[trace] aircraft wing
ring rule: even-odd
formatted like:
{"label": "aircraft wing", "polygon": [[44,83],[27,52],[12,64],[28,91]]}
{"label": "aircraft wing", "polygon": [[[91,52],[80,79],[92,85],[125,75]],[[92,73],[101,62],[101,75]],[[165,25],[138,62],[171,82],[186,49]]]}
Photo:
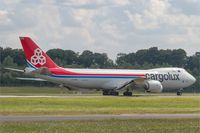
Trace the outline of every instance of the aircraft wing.
{"label": "aircraft wing", "polygon": [[137,79],[131,80],[122,84],[115,89],[118,90],[122,90],[128,87],[128,86],[133,84],[134,85],[142,85],[144,83],[145,79],[146,78],[139,78]]}

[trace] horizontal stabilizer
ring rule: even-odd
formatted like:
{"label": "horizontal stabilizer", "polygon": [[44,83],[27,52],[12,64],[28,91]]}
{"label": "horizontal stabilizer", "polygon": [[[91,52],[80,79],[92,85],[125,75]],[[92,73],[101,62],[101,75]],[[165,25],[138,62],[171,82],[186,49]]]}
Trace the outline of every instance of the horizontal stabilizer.
{"label": "horizontal stabilizer", "polygon": [[3,69],[14,71],[19,72],[24,72],[24,70],[12,68],[7,67]]}
{"label": "horizontal stabilizer", "polygon": [[24,78],[18,77],[15,79],[21,80],[34,81],[46,81],[46,80],[38,78]]}

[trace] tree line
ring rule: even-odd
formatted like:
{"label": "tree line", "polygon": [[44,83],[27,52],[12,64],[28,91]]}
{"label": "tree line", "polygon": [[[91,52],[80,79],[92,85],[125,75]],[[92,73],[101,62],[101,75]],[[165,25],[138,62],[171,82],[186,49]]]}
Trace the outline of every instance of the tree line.
{"label": "tree line", "polygon": [[[77,53],[71,50],[53,49],[48,50],[47,53],[59,66],[71,68],[100,68],[119,69],[117,68],[124,69],[146,69],[162,67],[179,67],[184,68],[188,71],[193,75],[194,75],[197,81],[191,88],[200,88],[200,52],[196,52],[193,56],[187,56],[186,52],[182,49],[168,49],[166,50],[156,48],[158,47],[153,47],[148,49],[142,49],[135,52],[130,53],[126,54],[127,53],[121,53],[117,54],[116,60],[114,61],[109,58],[106,53],[99,53],[86,50],[81,53]],[[26,85],[35,85],[35,82],[21,81],[15,79],[15,77],[22,76],[22,75],[16,72],[7,71],[2,68],[5,67],[12,67],[22,69],[26,66],[26,62],[24,54],[22,49],[4,48],[0,47],[0,65],[1,69],[0,74],[0,86],[17,85],[22,85],[22,83]],[[53,85],[48,83],[40,83],[46,85]]]}

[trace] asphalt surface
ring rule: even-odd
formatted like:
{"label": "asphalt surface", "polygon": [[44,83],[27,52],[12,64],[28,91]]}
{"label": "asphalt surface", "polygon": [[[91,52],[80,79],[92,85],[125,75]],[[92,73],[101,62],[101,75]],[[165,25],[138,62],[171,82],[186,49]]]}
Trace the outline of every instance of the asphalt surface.
{"label": "asphalt surface", "polygon": [[6,116],[0,115],[0,122],[13,121],[54,121],[71,120],[100,120],[117,119],[123,119],[121,120],[130,119],[172,119],[191,118],[196,118],[200,119],[200,114],[124,114],[120,115],[85,115],[67,116],[45,116],[41,115],[35,116]]}

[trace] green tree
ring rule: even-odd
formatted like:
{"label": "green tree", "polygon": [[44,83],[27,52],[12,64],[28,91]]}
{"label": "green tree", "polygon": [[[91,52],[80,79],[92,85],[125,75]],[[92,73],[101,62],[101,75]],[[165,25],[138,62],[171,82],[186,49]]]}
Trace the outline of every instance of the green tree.
{"label": "green tree", "polygon": [[90,50],[87,50],[83,51],[83,52],[79,57],[79,64],[81,64],[86,68],[88,68],[93,64],[94,60],[93,52],[89,51]]}
{"label": "green tree", "polygon": [[173,50],[171,55],[171,59],[169,64],[170,64],[176,67],[184,67],[184,66],[186,62],[187,57],[186,52],[182,49],[176,49],[178,50]]}
{"label": "green tree", "polygon": [[16,67],[17,65],[17,64],[13,62],[13,58],[8,55],[4,60],[2,64],[4,67]]}
{"label": "green tree", "polygon": [[71,50],[66,50],[65,49],[63,58],[65,62],[65,65],[69,65],[78,64],[78,54]]}
{"label": "green tree", "polygon": [[13,48],[11,57],[13,58],[13,62],[17,64],[19,66],[25,66],[26,65],[26,61],[24,53],[22,49],[14,49]]}
{"label": "green tree", "polygon": [[136,57],[136,63],[140,65],[144,64],[144,62],[146,62],[148,58],[147,55],[148,50],[144,49],[142,50],[138,50],[135,55]]}
{"label": "green tree", "polygon": [[4,48],[0,47],[0,63],[4,62],[3,61],[3,49]]}

